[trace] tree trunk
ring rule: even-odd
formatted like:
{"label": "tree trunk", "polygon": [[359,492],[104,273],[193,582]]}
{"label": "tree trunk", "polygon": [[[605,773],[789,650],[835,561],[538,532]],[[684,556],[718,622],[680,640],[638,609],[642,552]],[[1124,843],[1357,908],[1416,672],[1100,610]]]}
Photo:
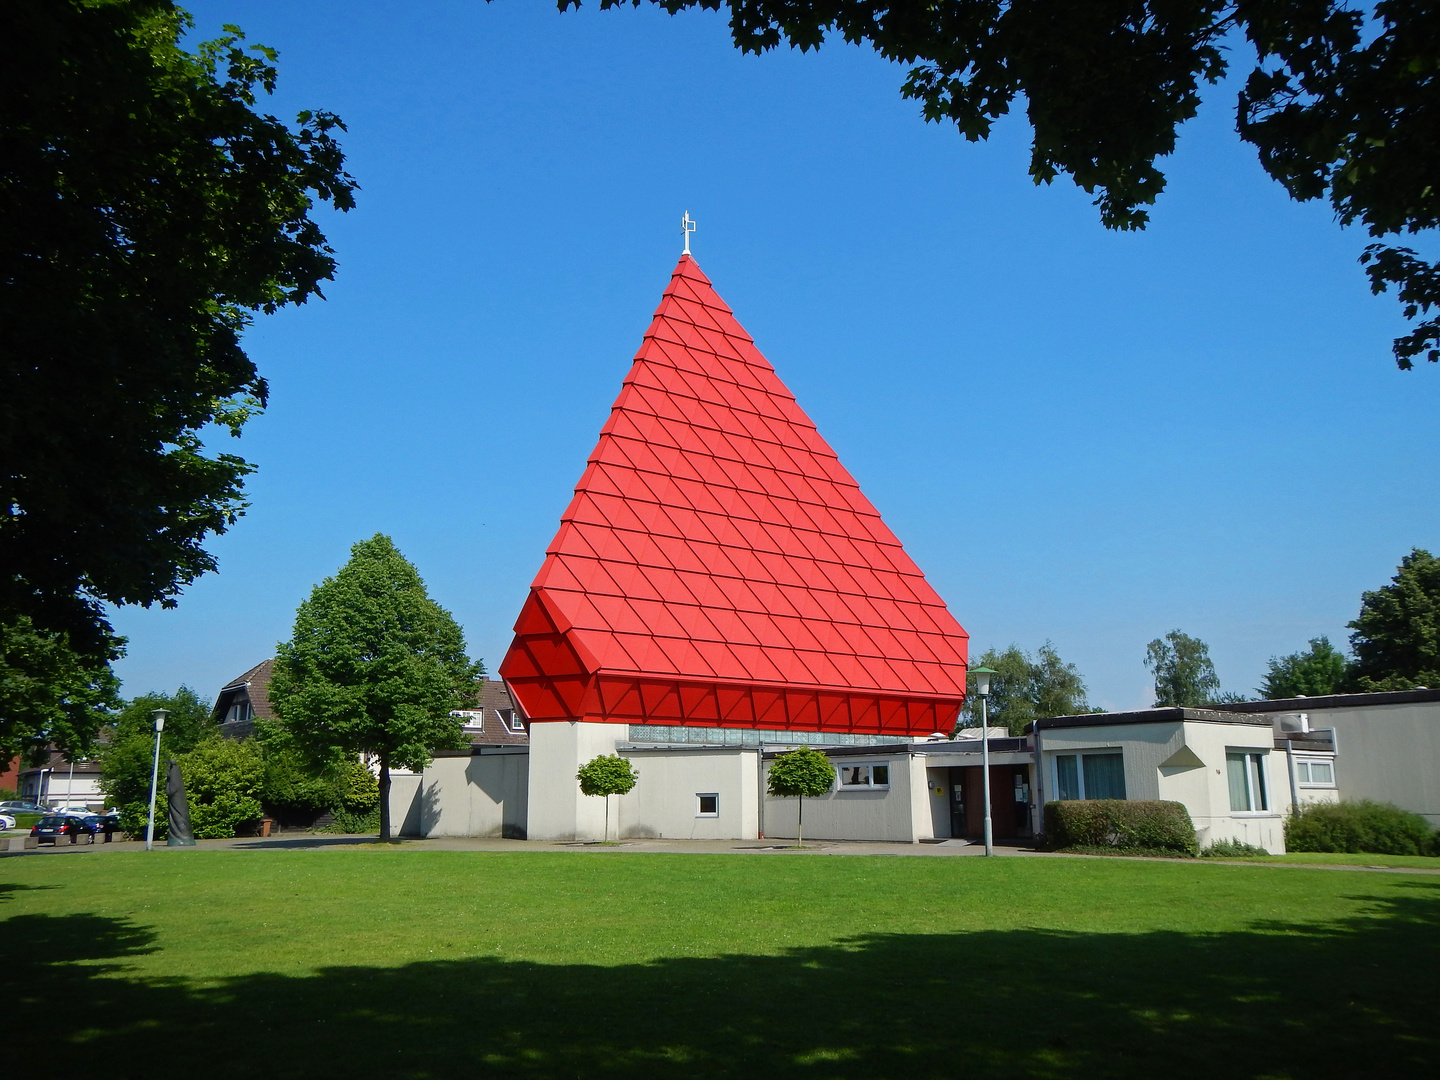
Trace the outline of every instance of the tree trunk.
{"label": "tree trunk", "polygon": [[602,838],[602,842],[608,843],[608,820],[609,796],[608,794],[604,797],[605,805],[605,824],[604,833]]}
{"label": "tree trunk", "polygon": [[799,797],[798,823],[797,832],[797,847],[803,847],[803,795]]}
{"label": "tree trunk", "polygon": [[387,755],[381,755],[380,760],[379,792],[380,800],[380,826],[379,839],[383,842],[388,842],[391,837],[390,798],[390,776]]}

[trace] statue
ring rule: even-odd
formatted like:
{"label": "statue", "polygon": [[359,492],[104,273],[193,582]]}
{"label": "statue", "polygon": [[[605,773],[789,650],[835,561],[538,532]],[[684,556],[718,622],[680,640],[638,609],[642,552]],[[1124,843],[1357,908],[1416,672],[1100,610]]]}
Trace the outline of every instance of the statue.
{"label": "statue", "polygon": [[167,846],[195,846],[183,778],[179,764],[173,759],[169,759],[165,791],[168,803],[168,833]]}

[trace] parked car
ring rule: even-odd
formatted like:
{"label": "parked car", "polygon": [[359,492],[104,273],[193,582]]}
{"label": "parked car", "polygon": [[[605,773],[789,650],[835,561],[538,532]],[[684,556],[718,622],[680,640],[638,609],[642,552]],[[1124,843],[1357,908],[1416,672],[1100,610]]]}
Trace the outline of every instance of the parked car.
{"label": "parked car", "polygon": [[23,813],[45,813],[47,809],[33,802],[21,800],[0,802],[0,813],[12,815]]}
{"label": "parked car", "polygon": [[119,812],[115,810],[111,810],[98,815],[97,823],[99,832],[105,832],[108,823],[111,833],[117,833],[122,832]]}
{"label": "parked car", "polygon": [[78,804],[58,807],[50,811],[52,814],[67,815],[73,815],[83,817],[95,813],[87,806]]}
{"label": "parked car", "polygon": [[16,823],[16,819],[12,816],[4,813],[0,813],[0,830],[7,830],[15,827]]}
{"label": "parked car", "polygon": [[39,843],[47,842],[58,845],[62,836],[78,835],[87,835],[92,843],[98,827],[98,818],[95,814],[85,816],[52,814],[40,819],[31,829],[30,835],[37,838]]}

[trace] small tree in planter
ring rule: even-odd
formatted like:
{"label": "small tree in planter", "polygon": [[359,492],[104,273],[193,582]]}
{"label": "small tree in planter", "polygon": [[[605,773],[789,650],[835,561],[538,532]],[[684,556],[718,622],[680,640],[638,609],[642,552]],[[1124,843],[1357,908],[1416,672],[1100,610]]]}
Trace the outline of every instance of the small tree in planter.
{"label": "small tree in planter", "polygon": [[824,753],[802,746],[792,751],[778,755],[773,761],[768,775],[767,790],[770,795],[780,797],[796,797],[800,798],[797,844],[803,847],[803,797],[819,797],[829,791],[835,779],[834,769]]}
{"label": "small tree in planter", "polygon": [[639,779],[630,761],[615,754],[598,756],[581,767],[577,773],[581,791],[585,796],[599,796],[605,798],[605,841],[608,842],[608,797],[613,794],[622,795],[631,791]]}

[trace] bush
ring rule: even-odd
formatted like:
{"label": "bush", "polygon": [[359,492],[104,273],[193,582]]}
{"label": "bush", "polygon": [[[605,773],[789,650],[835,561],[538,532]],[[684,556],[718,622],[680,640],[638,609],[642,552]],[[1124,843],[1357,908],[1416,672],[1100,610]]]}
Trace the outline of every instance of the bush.
{"label": "bush", "polygon": [[1095,849],[1118,853],[1181,855],[1194,857],[1199,852],[1194,826],[1183,804],[1167,801],[1096,800],[1048,802],[1044,808],[1044,841],[1046,846],[1056,850]]}
{"label": "bush", "polygon": [[321,830],[328,833],[353,834],[362,834],[377,833],[380,827],[380,811],[378,803],[369,810],[358,812],[338,808],[333,814],[331,824]]}
{"label": "bush", "polygon": [[1440,855],[1440,834],[1431,829],[1425,819],[1391,804],[1362,800],[1347,802],[1310,804],[1296,811],[1285,824],[1287,850],[1329,853],[1363,853],[1397,855]]}
{"label": "bush", "polygon": [[264,765],[259,748],[253,740],[234,740],[213,736],[179,759],[189,805],[194,836],[200,840],[234,837],[240,827],[261,818],[262,810],[259,795],[263,783]]}
{"label": "bush", "polygon": [[1220,840],[1212,844],[1199,853],[1202,858],[1245,858],[1259,856],[1269,856],[1269,852],[1262,848],[1242,842],[1233,840]]}

